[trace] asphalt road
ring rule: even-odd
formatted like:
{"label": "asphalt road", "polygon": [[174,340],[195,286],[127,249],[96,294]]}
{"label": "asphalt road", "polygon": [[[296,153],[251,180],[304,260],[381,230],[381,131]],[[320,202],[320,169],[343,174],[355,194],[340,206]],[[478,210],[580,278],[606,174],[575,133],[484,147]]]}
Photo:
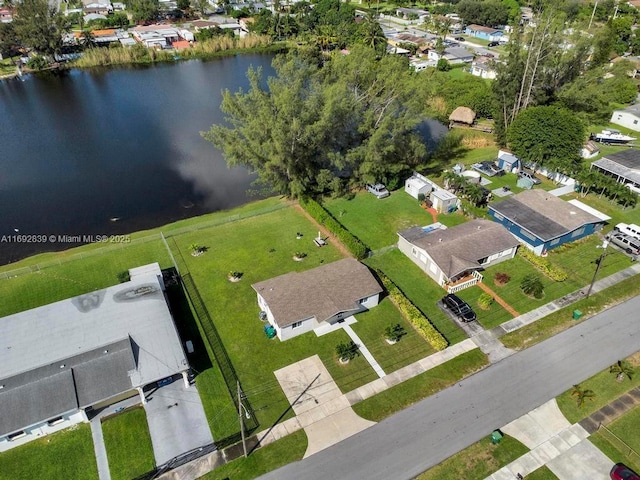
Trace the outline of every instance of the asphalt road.
{"label": "asphalt road", "polygon": [[370,428],[321,452],[265,475],[263,479],[291,480],[336,479],[345,480],[410,479],[501,427],[617,361],[640,350],[640,296],[590,319],[542,343],[506,358],[457,384],[390,417]]}

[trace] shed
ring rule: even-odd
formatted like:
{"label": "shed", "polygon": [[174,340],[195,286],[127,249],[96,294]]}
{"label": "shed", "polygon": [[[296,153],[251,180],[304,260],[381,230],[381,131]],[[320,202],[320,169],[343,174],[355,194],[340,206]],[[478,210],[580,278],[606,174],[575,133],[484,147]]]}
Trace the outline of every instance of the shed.
{"label": "shed", "polygon": [[599,147],[597,146],[595,142],[594,142],[590,140],[586,142],[586,144],[582,147],[581,152],[581,157],[587,159],[592,158],[596,156],[600,153]]}
{"label": "shed", "polygon": [[475,120],[476,114],[473,110],[467,107],[460,106],[453,111],[449,117],[450,123],[449,128],[461,124],[467,126],[473,124]]}
{"label": "shed", "polygon": [[421,193],[427,197],[432,190],[432,184],[423,176],[415,172],[412,176],[405,181],[405,192],[418,200]]}
{"label": "shed", "polygon": [[432,202],[433,208],[440,213],[448,213],[456,210],[458,206],[458,200],[457,196],[446,190],[442,189],[434,189],[430,195],[430,199]]}
{"label": "shed", "polygon": [[521,167],[521,163],[519,158],[510,152],[506,150],[501,149],[498,153],[498,157],[497,162],[498,166],[508,172],[518,171]]}

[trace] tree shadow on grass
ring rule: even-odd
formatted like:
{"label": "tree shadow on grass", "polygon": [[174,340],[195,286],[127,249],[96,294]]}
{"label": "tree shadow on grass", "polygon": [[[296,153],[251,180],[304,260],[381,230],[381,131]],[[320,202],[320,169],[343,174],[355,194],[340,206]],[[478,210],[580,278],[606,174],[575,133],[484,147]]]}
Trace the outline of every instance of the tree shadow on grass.
{"label": "tree shadow on grass", "polygon": [[462,159],[467,153],[470,150],[462,144],[463,136],[458,132],[449,132],[439,143],[437,147],[429,157],[423,169],[425,174],[440,174],[446,168],[457,161]]}

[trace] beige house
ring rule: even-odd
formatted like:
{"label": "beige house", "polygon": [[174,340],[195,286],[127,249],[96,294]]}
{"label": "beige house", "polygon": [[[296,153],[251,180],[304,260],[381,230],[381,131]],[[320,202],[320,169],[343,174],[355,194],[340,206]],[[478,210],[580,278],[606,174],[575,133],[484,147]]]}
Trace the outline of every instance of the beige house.
{"label": "beige house", "polygon": [[377,305],[379,300],[379,295],[383,290],[367,267],[355,259],[347,258],[303,272],[292,272],[267,280],[253,284],[261,310],[265,312],[268,322],[275,328],[278,338],[283,341],[313,330],[323,324],[334,324],[352,315],[366,310]]}

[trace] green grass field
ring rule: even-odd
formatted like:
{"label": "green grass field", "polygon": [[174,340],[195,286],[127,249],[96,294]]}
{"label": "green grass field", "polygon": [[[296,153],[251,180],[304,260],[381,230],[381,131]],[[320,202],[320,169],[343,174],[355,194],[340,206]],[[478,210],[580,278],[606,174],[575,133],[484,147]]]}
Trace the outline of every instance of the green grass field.
{"label": "green grass field", "polygon": [[499,444],[492,444],[489,437],[475,443],[450,457],[438,465],[418,476],[415,480],[457,480],[463,478],[467,480],[483,480],[494,472],[527,453],[529,449],[514,438],[504,435]]}
{"label": "green grass field", "polygon": [[558,477],[546,466],[542,466],[530,474],[525,477],[524,476],[525,480],[557,480]]}
{"label": "green grass field", "polygon": [[153,469],[155,465],[155,460],[146,418],[146,414],[143,407],[128,410],[103,421],[102,428],[109,465],[112,480],[129,480]]}
{"label": "green grass field", "polygon": [[638,426],[640,423],[640,408],[636,407],[610,424],[606,426],[616,437],[612,437],[608,432],[601,430],[591,435],[590,440],[594,444],[614,462],[618,462],[626,464],[637,472],[640,472],[640,438],[638,435]]}
{"label": "green grass field", "polygon": [[36,479],[59,480],[98,480],[98,474],[90,428],[89,424],[79,424],[68,429],[33,441],[0,454],[0,480],[31,480]]}

